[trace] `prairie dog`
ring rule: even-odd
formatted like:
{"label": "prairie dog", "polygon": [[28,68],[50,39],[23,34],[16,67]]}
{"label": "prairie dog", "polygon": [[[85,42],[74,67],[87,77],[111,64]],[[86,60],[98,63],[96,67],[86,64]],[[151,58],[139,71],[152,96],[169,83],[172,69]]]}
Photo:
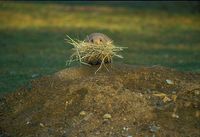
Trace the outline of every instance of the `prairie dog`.
{"label": "prairie dog", "polygon": [[[87,42],[94,44],[98,44],[96,45],[102,44],[106,44],[114,42],[109,38],[109,37],[104,34],[100,33],[93,33],[91,34],[86,37],[84,41]],[[89,59],[87,58],[86,60],[89,60],[87,61],[88,63],[89,64],[93,65],[97,65],[101,64],[102,60],[100,58],[96,58],[94,59],[89,57]],[[104,63],[111,63],[111,60],[107,58],[105,58]]]}
{"label": "prairie dog", "polygon": [[109,37],[104,34],[100,33],[93,33],[91,34],[85,38],[85,41],[88,42],[95,44],[101,44],[112,43],[112,41]]}

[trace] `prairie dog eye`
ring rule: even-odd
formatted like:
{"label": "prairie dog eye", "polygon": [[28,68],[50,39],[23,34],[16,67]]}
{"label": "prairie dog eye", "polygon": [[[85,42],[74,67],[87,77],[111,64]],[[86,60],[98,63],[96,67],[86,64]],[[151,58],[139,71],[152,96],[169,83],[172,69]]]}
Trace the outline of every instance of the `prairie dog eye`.
{"label": "prairie dog eye", "polygon": [[102,39],[100,39],[100,42],[102,42]]}
{"label": "prairie dog eye", "polygon": [[91,40],[92,44],[94,41],[92,38]]}

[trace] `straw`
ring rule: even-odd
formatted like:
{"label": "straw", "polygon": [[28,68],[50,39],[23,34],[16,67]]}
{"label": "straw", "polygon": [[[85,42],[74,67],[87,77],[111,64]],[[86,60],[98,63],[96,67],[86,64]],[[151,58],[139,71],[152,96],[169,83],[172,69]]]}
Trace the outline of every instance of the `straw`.
{"label": "straw", "polygon": [[67,61],[67,65],[69,65],[72,63],[70,62],[79,61],[81,65],[82,64],[91,66],[92,65],[88,63],[94,60],[100,60],[101,62],[100,66],[99,67],[95,73],[96,73],[102,68],[103,64],[107,70],[108,70],[106,66],[105,65],[105,61],[109,61],[112,62],[112,58],[114,57],[123,58],[121,55],[117,54],[118,52],[122,51],[122,50],[127,47],[118,47],[116,46],[111,42],[104,43],[100,44],[96,44],[83,41],[77,40],[75,40],[71,38],[67,35],[67,39],[66,39],[68,43],[72,45],[74,47],[72,48],[73,54],[69,57],[71,58]]}

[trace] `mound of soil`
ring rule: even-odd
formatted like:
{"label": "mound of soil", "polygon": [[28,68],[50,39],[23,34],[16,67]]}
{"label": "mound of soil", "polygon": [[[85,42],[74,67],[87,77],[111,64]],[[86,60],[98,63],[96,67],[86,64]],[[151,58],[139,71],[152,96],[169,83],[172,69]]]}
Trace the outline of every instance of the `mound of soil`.
{"label": "mound of soil", "polygon": [[23,137],[111,137],[156,136],[164,137],[165,136],[188,136],[199,137],[200,119],[200,74],[189,73],[181,72],[171,69],[157,66],[153,67],[139,67],[122,64],[124,65],[107,65],[109,72],[102,69],[95,75],[98,66],[94,67],[88,67],[84,66],[65,69],[50,76],[43,77],[32,81],[27,85],[21,88],[17,91],[2,98],[0,102],[0,136]]}

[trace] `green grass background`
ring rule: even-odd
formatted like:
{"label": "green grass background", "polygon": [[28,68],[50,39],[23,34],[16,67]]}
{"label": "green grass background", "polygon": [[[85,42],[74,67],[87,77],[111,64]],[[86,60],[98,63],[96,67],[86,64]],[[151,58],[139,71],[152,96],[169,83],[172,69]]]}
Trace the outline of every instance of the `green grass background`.
{"label": "green grass background", "polygon": [[31,79],[56,72],[67,67],[64,62],[69,58],[71,46],[65,42],[66,34],[73,38],[82,40],[87,35],[93,32],[99,32],[104,33],[113,39],[116,45],[128,47],[129,48],[122,53],[124,60],[116,59],[114,61],[128,64],[152,66],[153,65],[160,65],[170,67],[182,71],[200,72],[200,14],[199,10],[200,4],[197,2],[113,2],[61,2],[63,3],[53,2],[0,2],[0,93],[10,92],[23,85],[28,83]]}

